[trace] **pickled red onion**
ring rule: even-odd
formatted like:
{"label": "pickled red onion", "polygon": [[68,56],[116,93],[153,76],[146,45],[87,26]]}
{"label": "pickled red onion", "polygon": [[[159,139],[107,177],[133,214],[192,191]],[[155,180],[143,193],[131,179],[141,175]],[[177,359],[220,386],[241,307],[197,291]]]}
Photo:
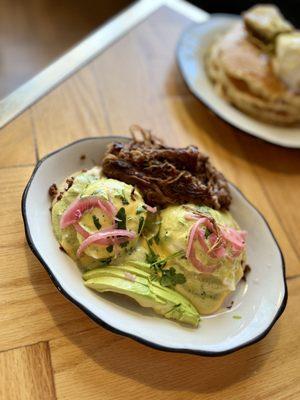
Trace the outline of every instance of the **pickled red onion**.
{"label": "pickled red onion", "polygon": [[[219,259],[225,256],[232,260],[232,256],[236,257],[240,255],[245,246],[245,240],[246,232],[227,227],[218,227],[215,222],[208,217],[191,213],[184,216],[188,220],[197,220],[190,230],[186,254],[186,256],[199,271],[204,272],[212,272],[219,266],[216,264],[206,266],[196,257],[194,245],[195,240],[197,239],[204,252],[211,257]],[[205,240],[205,234],[202,228],[198,225],[202,224],[211,231],[209,237],[210,249]],[[226,242],[230,244],[232,253],[230,254],[226,254]]]}
{"label": "pickled red onion", "polygon": [[207,266],[209,265],[204,265],[200,260],[196,258],[195,251],[194,247],[193,247],[190,254],[190,258],[189,258],[194,266],[201,272],[206,273],[211,273],[219,266],[217,265],[213,265]]}
{"label": "pickled red onion", "polygon": [[199,218],[196,222],[192,227],[189,235],[188,244],[186,252],[186,257],[189,258],[193,245],[194,239],[195,241],[195,236],[197,232],[198,226],[202,223],[203,223],[206,218]]}
{"label": "pickled red onion", "polygon": [[90,234],[90,233],[83,228],[79,223],[76,223],[73,225],[75,229],[79,234],[85,238],[86,238],[91,235]]}
{"label": "pickled red onion", "polygon": [[105,246],[118,243],[118,244],[123,243],[129,239],[130,240],[135,238],[136,234],[127,230],[121,229],[112,229],[105,232],[98,232],[89,236],[82,242],[77,251],[77,255],[79,258],[82,253],[88,246],[92,244],[96,244]]}
{"label": "pickled red onion", "polygon": [[65,210],[60,220],[60,226],[62,229],[67,227],[77,222],[82,216],[85,211],[89,209],[95,208],[99,208],[106,214],[112,217],[116,214],[116,210],[114,205],[110,202],[96,197],[87,197],[89,198],[77,199]]}
{"label": "pickled red onion", "polygon": [[145,203],[146,210],[151,213],[156,213],[157,211],[157,207],[152,207],[146,204]]}
{"label": "pickled red onion", "polygon": [[246,232],[244,231],[238,231],[232,228],[227,227],[222,229],[222,234],[225,239],[230,242],[232,246],[235,251],[240,251],[244,249],[245,243]]}
{"label": "pickled red onion", "polygon": [[[91,233],[90,233],[83,228],[79,223],[76,223],[73,225],[75,229],[79,234],[85,238],[86,238],[93,234]],[[115,229],[115,226],[109,226],[109,227],[102,229],[101,230],[102,234],[103,233],[113,230],[111,229]]]}
{"label": "pickled red onion", "polygon": [[198,240],[201,246],[205,252],[208,252],[209,249],[205,241],[205,235],[202,229],[200,229],[202,228],[198,229]]}

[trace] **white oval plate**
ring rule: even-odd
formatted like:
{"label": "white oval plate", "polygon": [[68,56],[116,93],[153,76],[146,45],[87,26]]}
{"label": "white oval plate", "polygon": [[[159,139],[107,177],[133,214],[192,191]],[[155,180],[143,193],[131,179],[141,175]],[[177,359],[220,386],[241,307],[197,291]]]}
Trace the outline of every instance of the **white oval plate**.
{"label": "white oval plate", "polygon": [[205,54],[215,39],[230,28],[240,17],[233,15],[217,14],[212,16],[209,20],[200,24],[193,24],[184,31],[178,43],[177,50],[177,60],[184,79],[191,92],[216,114],[224,120],[242,131],[274,144],[286,147],[295,148],[300,148],[300,127],[285,127],[268,124],[257,120],[240,111],[219,96],[215,90],[205,71],[204,58]]}
{"label": "white oval plate", "polygon": [[[269,331],[284,310],[287,299],[287,291],[285,282],[284,261],[278,245],[268,225],[263,217],[245,198],[238,189],[231,185],[233,200],[231,209],[232,213],[242,228],[248,231],[248,262],[252,268],[245,283],[241,284],[237,293],[233,295],[234,304],[231,309],[225,308],[215,315],[202,318],[199,328],[195,329],[164,319],[132,302],[124,296],[110,295],[100,295],[84,286],[79,269],[69,257],[61,251],[52,231],[49,208],[50,204],[48,189],[53,182],[60,183],[73,172],[85,168],[90,168],[103,157],[107,144],[116,139],[125,142],[125,137],[106,137],[88,138],[77,141],[50,154],[39,161],[24,191],[22,201],[22,210],[27,240],[33,252],[45,268],[59,291],[101,325],[115,332],[128,336],[145,344],[164,350],[193,353],[212,356],[225,354],[241,348],[262,339]],[[86,155],[85,161],[79,159],[82,154]],[[238,314],[241,318],[235,319]]]}

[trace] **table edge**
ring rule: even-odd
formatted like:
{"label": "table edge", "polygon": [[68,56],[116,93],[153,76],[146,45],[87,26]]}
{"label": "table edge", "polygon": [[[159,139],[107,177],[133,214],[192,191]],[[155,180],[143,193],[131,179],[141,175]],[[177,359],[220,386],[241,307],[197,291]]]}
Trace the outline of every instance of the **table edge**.
{"label": "table edge", "polygon": [[139,0],[122,11],[84,39],[55,61],[36,75],[0,101],[0,128],[2,128],[10,122],[47,93],[56,86],[62,82],[98,55],[105,49],[161,7],[165,6],[178,13],[185,16],[195,22],[202,22],[208,19],[209,14],[184,0]]}

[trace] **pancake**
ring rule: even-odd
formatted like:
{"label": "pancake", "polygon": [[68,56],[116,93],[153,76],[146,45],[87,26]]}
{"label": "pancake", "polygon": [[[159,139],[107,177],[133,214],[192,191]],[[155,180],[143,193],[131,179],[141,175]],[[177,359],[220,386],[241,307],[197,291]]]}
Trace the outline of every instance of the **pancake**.
{"label": "pancake", "polygon": [[206,60],[207,73],[213,82],[218,93],[228,101],[242,111],[256,118],[267,122],[285,125],[300,123],[300,94],[288,87],[275,73],[273,69],[273,56],[255,45],[249,38],[248,33],[243,22],[239,22],[226,34],[215,42],[209,51]]}

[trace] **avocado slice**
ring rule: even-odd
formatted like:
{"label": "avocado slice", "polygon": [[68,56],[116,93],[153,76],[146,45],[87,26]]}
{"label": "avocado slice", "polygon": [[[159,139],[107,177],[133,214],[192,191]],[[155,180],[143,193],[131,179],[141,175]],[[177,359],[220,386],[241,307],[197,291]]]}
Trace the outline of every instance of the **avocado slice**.
{"label": "avocado slice", "polygon": [[126,295],[132,298],[144,307],[151,308],[157,313],[169,319],[173,319],[197,327],[200,320],[199,314],[193,305],[179,293],[169,288],[163,287],[157,282],[151,282],[149,274],[134,267],[125,265],[125,266],[99,268],[99,269],[86,272],[83,276],[86,286],[99,292],[114,292]]}
{"label": "avocado slice", "polygon": [[87,280],[99,277],[107,274],[116,273],[118,277],[120,274],[121,272],[121,276],[124,276],[124,272],[127,272],[139,277],[142,277],[147,279],[151,277],[150,276],[149,273],[145,272],[145,271],[130,265],[119,265],[117,266],[104,267],[86,271],[82,276],[84,280]]}

